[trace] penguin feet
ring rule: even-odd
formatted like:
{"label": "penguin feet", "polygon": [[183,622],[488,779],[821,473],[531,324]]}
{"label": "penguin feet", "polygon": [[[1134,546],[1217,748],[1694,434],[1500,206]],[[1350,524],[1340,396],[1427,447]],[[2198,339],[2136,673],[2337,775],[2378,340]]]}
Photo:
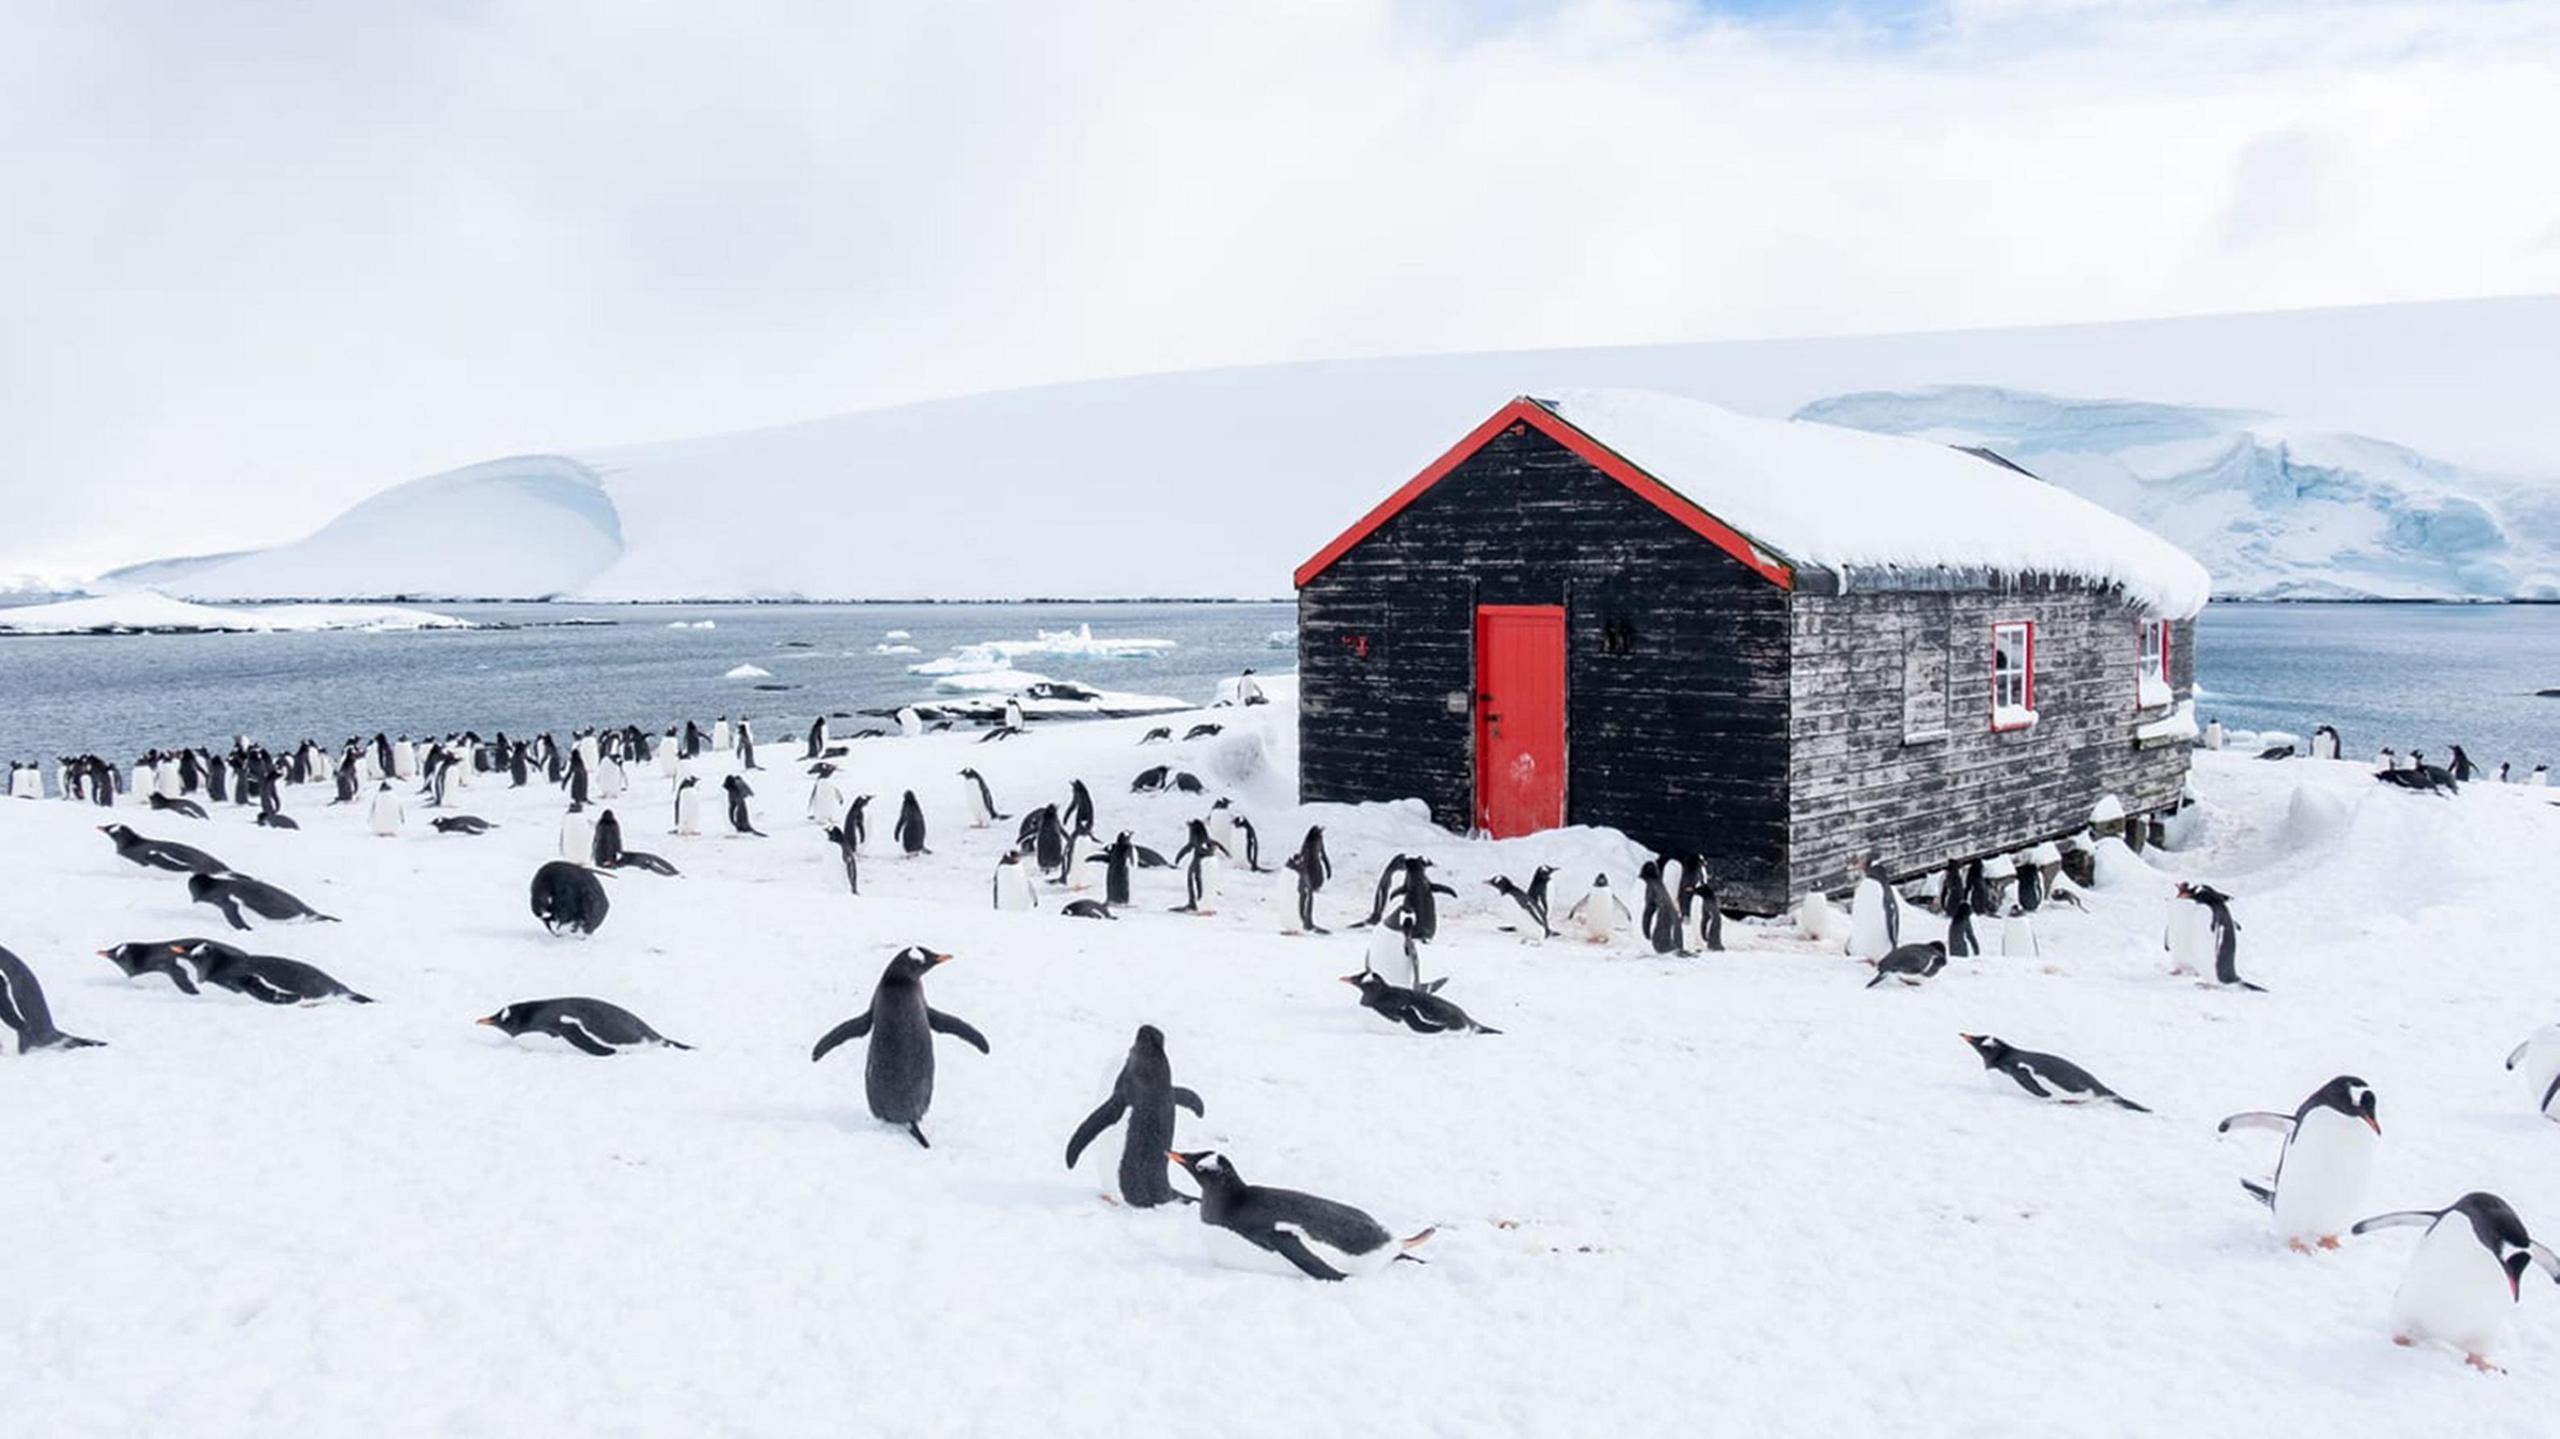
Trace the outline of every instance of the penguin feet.
{"label": "penguin feet", "polygon": [[2505,1370],[2481,1354],[2466,1354],[2466,1363],[2476,1371],[2485,1374],[2506,1374]]}
{"label": "penguin feet", "polygon": [[[2309,1256],[2312,1252],[2312,1246],[2299,1237],[2294,1237],[2287,1240],[2287,1248],[2294,1253]],[[2407,1343],[2407,1339],[2401,1339],[2397,1342]]]}
{"label": "penguin feet", "polygon": [[2395,1346],[2405,1348],[2415,1347],[2416,1342],[2413,1337],[2405,1334],[2394,1334],[2392,1341]]}
{"label": "penguin feet", "polygon": [[2317,1247],[2323,1250],[2335,1251],[2342,1247],[2339,1236],[2332,1234],[2320,1237],[2317,1242]]}

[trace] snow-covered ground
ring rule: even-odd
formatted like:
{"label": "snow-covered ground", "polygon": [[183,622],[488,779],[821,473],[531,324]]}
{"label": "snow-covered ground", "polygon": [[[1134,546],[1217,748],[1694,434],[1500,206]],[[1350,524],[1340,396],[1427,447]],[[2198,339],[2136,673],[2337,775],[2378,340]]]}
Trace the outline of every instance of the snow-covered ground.
{"label": "snow-covered ground", "polygon": [[391,631],[436,628],[470,628],[469,621],[408,607],[352,604],[306,604],[248,607],[199,604],[145,589],[34,605],[0,608],[0,633],[61,634],[129,632],[273,632],[339,630]]}
{"label": "snow-covered ground", "polygon": [[[963,733],[857,743],[839,776],[884,831],[906,786],[924,798],[934,854],[910,862],[876,841],[857,899],[812,825],[795,744],[768,736],[755,805],[771,839],[669,837],[667,783],[649,769],[615,805],[631,845],[670,857],[686,876],[615,875],[611,919],[593,940],[547,938],[526,911],[526,879],[555,846],[558,797],[474,784],[454,804],[501,825],[481,839],[437,836],[416,804],[396,839],[309,787],[287,796],[298,834],[136,812],[121,817],[289,887],[344,923],[260,929],[251,947],[311,960],[380,1002],[286,1010],[124,978],[92,951],[120,941],[223,932],[174,877],[118,862],[85,805],[0,801],[6,943],[44,979],[59,1023],[112,1046],[0,1064],[11,1420],[23,1433],[911,1433],[2545,1433],[2560,1362],[2560,1289],[2530,1274],[2493,1378],[2388,1342],[2387,1307],[2414,1235],[2393,1230],[2314,1258],[2285,1252],[2236,1181],[2265,1174],[2269,1138],[2216,1140],[2224,1113],[2291,1106],[2342,1071],[2377,1087],[2385,1136],[2368,1203],[2374,1213],[2492,1188],[2560,1238],[2560,1137],[2500,1068],[2510,1046],[2551,1019],[2549,875],[2560,832],[2551,792],[2478,786],[2449,801],[2383,788],[2353,764],[2200,755],[2198,842],[2042,923],[2043,958],[1965,960],[1925,989],[1861,988],[1869,971],[1772,926],[1735,926],[1733,953],[1687,961],[1520,936],[1484,876],[1559,864],[1559,912],[1595,868],[1632,890],[1633,848],[1591,830],[1484,845],[1443,835],[1406,806],[1296,808],[1287,681],[1213,740],[1138,747],[1149,720],[1048,726],[999,745]],[[974,765],[1014,814],[1088,780],[1102,821],[1170,852],[1203,798],[1128,794],[1130,775],[1160,762],[1195,771],[1260,825],[1268,864],[1320,820],[1340,868],[1319,915],[1337,927],[1365,913],[1376,867],[1398,847],[1428,851],[1459,892],[1425,968],[1499,1035],[1437,1040],[1373,1031],[1337,977],[1360,967],[1360,936],[1292,936],[1289,876],[1232,874],[1214,917],[1173,916],[1179,879],[1155,870],[1120,923],[990,912],[987,878],[1008,829],[966,830],[959,768]],[[1355,1202],[1400,1232],[1438,1224],[1420,1265],[1334,1286],[1210,1268],[1194,1212],[1107,1205],[1117,1130],[1068,1173],[1060,1154],[1143,1022],[1165,1030],[1176,1078],[1207,1101],[1179,1142],[1227,1152],[1246,1176]],[[864,1003],[889,953],[915,942],[954,952],[928,994],[989,1036],[991,1056],[943,1042],[927,1152],[867,1117],[858,1053],[810,1064],[810,1043]],[[601,1060],[505,1040],[469,1021],[515,999],[600,995],[699,1048]],[[2242,969],[2272,993],[2223,993],[2167,976],[2158,944],[2171,881],[2206,876],[2237,897]],[[2158,1114],[2046,1108],[1986,1078],[1959,1030],[2070,1055]]]}
{"label": "snow-covered ground", "polygon": [[[1293,568],[1514,396],[1589,387],[1656,389],[1771,418],[1814,410],[1841,423],[2004,436],[2058,459],[2048,477],[2161,531],[2210,561],[2221,594],[2546,595],[2560,584],[2549,526],[2560,443],[2558,297],[2516,298],[1953,333],[1395,357],[1166,374],[959,397],[700,439],[499,459],[391,486],[308,536],[258,552],[138,565],[126,577],[205,597],[437,595],[608,599],[1275,595]],[[910,534],[963,537],[970,563],[955,569],[949,545],[871,546],[856,561],[807,535],[864,532],[895,512]],[[1944,406],[1945,387],[1977,387],[2003,405]]]}

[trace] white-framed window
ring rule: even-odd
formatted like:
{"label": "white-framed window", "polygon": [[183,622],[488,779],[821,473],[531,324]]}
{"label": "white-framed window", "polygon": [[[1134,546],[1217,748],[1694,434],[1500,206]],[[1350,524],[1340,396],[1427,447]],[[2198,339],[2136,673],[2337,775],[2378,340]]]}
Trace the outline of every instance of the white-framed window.
{"label": "white-framed window", "polygon": [[2166,620],[2145,619],[2140,626],[2140,662],[2137,674],[2137,707],[2145,710],[2173,704],[2174,693],[2170,678],[2170,622]]}
{"label": "white-framed window", "polygon": [[2035,724],[2037,716],[2034,706],[2034,622],[2021,620],[1997,622],[1992,626],[1992,729],[2010,731]]}

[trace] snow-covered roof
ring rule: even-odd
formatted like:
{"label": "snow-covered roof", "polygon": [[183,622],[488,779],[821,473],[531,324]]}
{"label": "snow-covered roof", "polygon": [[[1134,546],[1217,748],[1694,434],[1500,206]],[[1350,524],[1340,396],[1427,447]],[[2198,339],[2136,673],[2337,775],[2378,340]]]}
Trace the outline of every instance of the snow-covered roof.
{"label": "snow-covered roof", "polygon": [[1806,421],[1754,418],[1696,400],[1648,391],[1591,389],[1559,392],[1536,403],[1760,547],[1793,565],[1852,571],[1863,568],[1971,570],[2006,576],[2063,575],[2117,587],[2135,602],[2162,616],[2187,617],[2201,611],[2210,594],[2210,577],[2201,564],[2171,543],[2106,509],[2017,469],[1948,446]]}

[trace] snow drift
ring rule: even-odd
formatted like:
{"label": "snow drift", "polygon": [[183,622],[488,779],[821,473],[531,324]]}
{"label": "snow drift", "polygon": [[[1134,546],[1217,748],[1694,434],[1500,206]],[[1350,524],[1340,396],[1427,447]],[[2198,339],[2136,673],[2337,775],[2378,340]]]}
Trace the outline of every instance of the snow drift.
{"label": "snow drift", "polygon": [[[2219,594],[2513,595],[2554,589],[2551,471],[2560,448],[2558,297],[1942,334],[1395,358],[1171,374],[977,395],[711,438],[497,460],[387,489],[305,539],[264,552],[147,567],[141,575],[198,597],[969,598],[1279,595],[1298,563],[1513,396],[1594,387],[1652,388],[1771,418],[1794,415],[1901,433],[2025,443],[2022,464],[2167,536],[2209,563]],[[2031,403],[1965,408],[1965,394],[2026,397]]]}

